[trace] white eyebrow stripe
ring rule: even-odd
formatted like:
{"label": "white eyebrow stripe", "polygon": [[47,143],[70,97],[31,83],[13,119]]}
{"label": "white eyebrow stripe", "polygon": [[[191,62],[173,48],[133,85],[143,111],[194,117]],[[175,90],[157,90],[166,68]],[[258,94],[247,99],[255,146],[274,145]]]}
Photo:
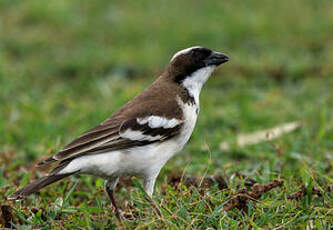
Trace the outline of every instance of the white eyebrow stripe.
{"label": "white eyebrow stripe", "polygon": [[194,47],[187,48],[179,51],[175,54],[174,55],[171,59],[170,62],[171,62],[178,56],[182,54],[184,54],[188,52],[192,49],[196,48],[200,48],[202,46],[192,46]]}
{"label": "white eyebrow stripe", "polygon": [[166,118],[158,116],[153,115],[146,118],[137,118],[137,122],[141,125],[147,124],[148,122],[148,126],[153,129],[156,128],[162,128],[166,129],[173,128],[180,124],[181,122],[181,121],[175,118],[174,118],[170,120]]}

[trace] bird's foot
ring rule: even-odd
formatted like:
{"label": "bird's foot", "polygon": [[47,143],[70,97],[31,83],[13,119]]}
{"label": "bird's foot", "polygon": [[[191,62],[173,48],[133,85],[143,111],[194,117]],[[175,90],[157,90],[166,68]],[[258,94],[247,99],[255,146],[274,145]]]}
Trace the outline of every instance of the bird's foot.
{"label": "bird's foot", "polygon": [[126,213],[121,214],[119,211],[120,210],[116,211],[116,216],[119,222],[132,222],[136,221],[132,218],[130,218],[126,217]]}
{"label": "bird's foot", "polygon": [[147,198],[148,203],[149,203],[153,210],[158,216],[160,218],[162,218],[162,213],[160,209],[157,205],[152,199],[153,198],[148,197],[150,198]]}

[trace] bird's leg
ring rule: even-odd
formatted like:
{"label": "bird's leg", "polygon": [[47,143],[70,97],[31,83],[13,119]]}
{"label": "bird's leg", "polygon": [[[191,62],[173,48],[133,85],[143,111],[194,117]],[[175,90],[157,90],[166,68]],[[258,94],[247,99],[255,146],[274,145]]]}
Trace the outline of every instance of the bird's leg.
{"label": "bird's leg", "polygon": [[147,194],[150,198],[152,198],[153,190],[154,192],[154,187],[156,179],[156,177],[145,177],[144,182],[144,188]]}
{"label": "bird's leg", "polygon": [[162,217],[162,215],[161,211],[157,205],[155,203],[152,198],[152,196],[154,189],[155,182],[158,174],[157,175],[145,177],[144,182],[144,188],[146,192],[149,197],[147,200],[155,211],[159,217]]}
{"label": "bird's leg", "polygon": [[118,176],[117,178],[110,180],[108,180],[105,187],[112,204],[115,209],[117,219],[120,221],[121,221],[121,217],[118,206],[114,198],[114,189],[116,186],[119,180]]}
{"label": "bird's leg", "polygon": [[121,221],[121,216],[119,210],[119,209],[116,202],[114,198],[113,191],[113,189],[110,189],[108,188],[106,189],[112,204],[115,209],[117,219],[120,221]]}

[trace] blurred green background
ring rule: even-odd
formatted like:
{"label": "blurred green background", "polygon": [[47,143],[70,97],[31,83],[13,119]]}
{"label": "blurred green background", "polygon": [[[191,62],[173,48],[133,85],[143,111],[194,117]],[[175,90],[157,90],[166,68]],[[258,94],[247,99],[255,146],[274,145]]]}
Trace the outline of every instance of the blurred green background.
{"label": "blurred green background", "polygon": [[[165,181],[165,177],[175,166],[194,174],[224,172],[225,174],[240,171],[256,176],[259,181],[267,181],[280,175],[286,181],[287,190],[316,179],[326,183],[332,183],[332,172],[326,170],[332,162],[333,140],[333,1],[301,0],[261,1],[250,0],[220,1],[160,0],[156,1],[140,0],[133,1],[115,0],[83,1],[69,0],[1,0],[0,5],[0,155],[10,157],[3,160],[2,171],[7,173],[0,181],[0,189],[3,197],[12,191],[6,186],[22,179],[24,170],[16,170],[22,167],[29,167],[37,160],[54,153],[80,133],[100,122],[150,84],[163,70],[174,53],[181,49],[196,45],[200,45],[226,53],[232,59],[217,71],[204,88],[201,97],[201,111],[197,126],[189,145],[164,168],[158,183]],[[219,144],[223,141],[233,141],[239,133],[249,133],[295,120],[304,121],[304,126],[298,131],[280,138],[276,142],[283,150],[283,159],[278,158],[272,145],[267,142],[243,148],[235,147],[227,152],[219,150]],[[269,226],[276,222],[266,219],[258,226]],[[312,165],[314,172],[304,174],[313,176],[302,176],[309,168],[307,164]],[[307,217],[292,223],[306,224]]]}

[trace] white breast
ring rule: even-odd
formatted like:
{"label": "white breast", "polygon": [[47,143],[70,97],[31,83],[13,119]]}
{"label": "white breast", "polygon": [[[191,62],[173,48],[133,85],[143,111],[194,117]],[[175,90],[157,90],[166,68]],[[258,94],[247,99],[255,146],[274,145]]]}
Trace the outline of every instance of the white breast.
{"label": "white breast", "polygon": [[181,151],[184,146],[188,141],[192,133],[196,123],[197,118],[197,114],[196,112],[198,108],[196,104],[192,104],[184,103],[179,97],[178,101],[183,111],[183,116],[184,122],[179,136],[161,143],[157,143],[127,150],[116,151],[108,152],[100,154],[83,156],[75,159],[65,168],[60,172],[63,173],[78,171],[103,177],[108,177],[113,175],[136,174],[146,173],[151,174],[160,170],[168,160],[178,152]]}
{"label": "white breast", "polygon": [[[83,156],[75,159],[65,168],[60,173],[65,173],[78,171],[103,177],[109,177],[113,175],[136,174],[153,174],[159,171],[169,159],[183,148],[190,138],[196,123],[199,109],[199,95],[197,94],[195,99],[196,103],[185,103],[178,97],[178,102],[183,112],[183,125],[181,129],[180,134],[176,137],[161,143],[156,143],[126,150],[114,151],[93,155]],[[151,120],[141,120],[138,122],[144,122],[153,126],[156,119],[155,118]],[[174,121],[171,120],[167,123],[163,121],[163,125],[173,126]]]}
{"label": "white breast", "polygon": [[182,149],[184,145],[188,142],[189,138],[190,138],[196,123],[198,115],[197,111],[199,111],[199,107],[198,103],[194,104],[185,103],[180,99],[178,99],[178,102],[181,107],[183,111],[183,115],[184,123],[182,129],[178,138],[180,149]]}

